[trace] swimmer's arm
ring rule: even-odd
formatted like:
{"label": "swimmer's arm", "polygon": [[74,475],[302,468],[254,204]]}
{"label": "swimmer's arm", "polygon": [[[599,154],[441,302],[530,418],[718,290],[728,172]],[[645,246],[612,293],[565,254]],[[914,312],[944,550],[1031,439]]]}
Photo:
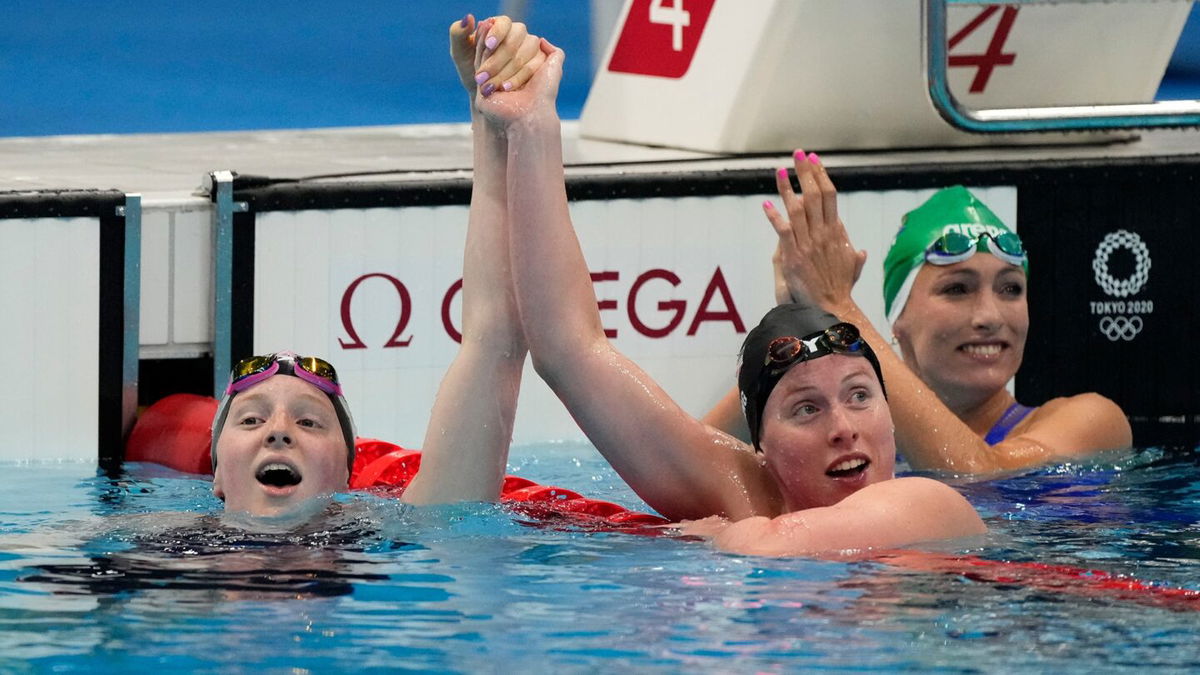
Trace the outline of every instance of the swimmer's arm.
{"label": "swimmer's arm", "polygon": [[1118,406],[1096,393],[1051,401],[1035,411],[1019,433],[991,446],[947,407],[937,396],[894,352],[856,304],[848,303],[832,312],[843,319],[859,326],[863,336],[874,348],[882,367],[896,430],[897,445],[912,469],[940,471],[962,475],[985,474],[1029,468],[1109,450],[1129,447],[1132,441],[1129,423]]}
{"label": "swimmer's arm", "polygon": [[[463,267],[463,314],[462,345],[440,384],[423,444],[422,467],[403,495],[405,502],[420,503],[497,500],[504,476],[524,361],[527,351],[516,305],[508,256],[507,147],[503,131],[479,113],[476,101],[479,94],[473,71],[483,65],[502,73],[510,69],[494,67],[498,56],[508,53],[515,59],[528,56],[527,44],[537,45],[537,39],[527,35],[523,25],[510,22],[506,17],[484,21],[478,35],[471,15],[464,22],[456,22],[450,26],[451,55],[471,101],[474,175]],[[486,50],[486,39],[492,35],[499,35],[496,50]],[[520,45],[510,48],[509,42],[520,39]]]}
{"label": "swimmer's arm", "polygon": [[612,347],[604,335],[588,268],[572,226],[565,193],[560,124],[554,104],[561,68],[562,52],[557,52],[526,87],[531,99],[493,113],[507,120],[509,151],[509,203],[512,228],[512,260],[521,314],[536,369],[567,407],[580,427],[617,471],[650,506],[669,518],[696,518],[719,513],[740,517],[767,510],[777,493],[757,458],[743,445],[685,413],[642,369]]}
{"label": "swimmer's arm", "polygon": [[1055,399],[1046,403],[1033,412],[1019,434],[1013,435],[992,447],[989,451],[998,456],[997,461],[1015,464],[1012,468],[1034,465],[1040,461],[1020,462],[1027,455],[1040,459],[1039,448],[1049,452],[1057,459],[1081,457],[1107,450],[1128,449],[1132,444],[1132,433],[1128,419],[1116,403],[1096,393],[1085,393],[1074,396]]}
{"label": "swimmer's arm", "polygon": [[786,556],[824,554],[908,546],[918,543],[984,534],[986,527],[973,508],[962,496],[945,484],[927,478],[909,477],[875,483],[854,493],[835,505],[788,513],[774,518],[756,517],[733,523],[716,534],[713,543],[718,549],[747,555]]}
{"label": "swimmer's arm", "polygon": [[741,405],[739,389],[734,385],[702,419],[703,422],[730,435],[744,443],[750,443],[749,429]]}

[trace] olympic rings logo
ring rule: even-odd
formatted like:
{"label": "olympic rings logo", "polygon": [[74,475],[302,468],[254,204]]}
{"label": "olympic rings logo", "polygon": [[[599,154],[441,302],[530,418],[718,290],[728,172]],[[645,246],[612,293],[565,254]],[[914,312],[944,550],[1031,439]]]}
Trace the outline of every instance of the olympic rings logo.
{"label": "olympic rings logo", "polygon": [[[1119,297],[1127,297],[1138,293],[1147,282],[1151,263],[1148,248],[1138,234],[1124,230],[1119,230],[1106,235],[1096,250],[1092,266],[1096,283],[1110,296]],[[1112,276],[1108,267],[1109,256],[1118,248],[1128,249],[1136,258],[1135,271],[1128,279],[1117,279]],[[1134,334],[1140,330],[1140,326]]]}
{"label": "olympic rings logo", "polygon": [[1144,326],[1142,318],[1136,315],[1131,317],[1120,316],[1114,317],[1106,316],[1102,317],[1099,323],[1100,330],[1109,340],[1114,342],[1118,340],[1132,341],[1141,331]]}

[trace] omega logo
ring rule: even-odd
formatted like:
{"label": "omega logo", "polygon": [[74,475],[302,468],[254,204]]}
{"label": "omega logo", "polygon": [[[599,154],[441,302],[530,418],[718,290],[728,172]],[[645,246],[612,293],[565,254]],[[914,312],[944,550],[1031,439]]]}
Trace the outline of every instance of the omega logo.
{"label": "omega logo", "polygon": [[[692,313],[687,300],[672,297],[672,291],[684,282],[675,272],[655,267],[638,275],[625,293],[625,308],[630,327],[639,335],[653,339],[666,338],[684,326],[685,318],[691,313],[691,321],[686,324],[685,332],[688,337],[696,335],[701,325],[712,322],[728,322],[737,334],[745,333],[746,329],[720,267],[716,267]],[[340,304],[340,318],[345,337],[338,337],[339,346],[344,350],[365,349],[369,346],[360,336],[354,324],[351,310],[353,297],[363,283],[372,279],[383,279],[394,289],[399,299],[399,312],[390,336],[380,347],[385,349],[410,347],[414,337],[407,332],[413,315],[414,300],[405,283],[395,276],[381,272],[372,272],[355,277],[342,294]],[[462,290],[463,280],[458,278],[442,295],[440,313],[443,330],[454,342],[462,343],[461,329],[455,325],[451,310],[454,301]],[[593,284],[622,281],[620,271],[608,270],[590,273]],[[604,296],[596,302],[601,313],[619,309],[619,300]],[[611,339],[617,337],[618,329],[605,327],[605,335]],[[668,299],[652,300],[655,296]]]}

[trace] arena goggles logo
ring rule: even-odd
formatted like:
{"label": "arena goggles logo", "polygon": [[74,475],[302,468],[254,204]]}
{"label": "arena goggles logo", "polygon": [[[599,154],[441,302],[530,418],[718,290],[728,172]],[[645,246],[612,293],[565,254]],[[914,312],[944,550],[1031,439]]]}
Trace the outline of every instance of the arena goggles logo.
{"label": "arena goggles logo", "polygon": [[[1092,265],[1095,282],[1111,300],[1091,301],[1091,314],[1100,316],[1098,328],[1111,341],[1131,341],[1142,331],[1146,323],[1143,317],[1153,312],[1153,301],[1132,299],[1147,285],[1152,262],[1147,245],[1137,233],[1124,230],[1108,233],[1097,247]],[[1113,275],[1110,264],[1113,254],[1122,249],[1133,257],[1133,270],[1128,276],[1119,278]]]}

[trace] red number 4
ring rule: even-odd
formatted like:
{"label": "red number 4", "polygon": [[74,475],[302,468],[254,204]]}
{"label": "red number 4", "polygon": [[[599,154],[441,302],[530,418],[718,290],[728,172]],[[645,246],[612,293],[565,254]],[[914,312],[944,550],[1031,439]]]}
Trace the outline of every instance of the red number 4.
{"label": "red number 4", "polygon": [[[983,92],[995,68],[999,66],[1010,66],[1015,62],[1016,53],[1004,53],[1003,49],[1020,8],[1005,6],[986,51],[981,54],[971,54],[949,55],[948,67],[977,67],[975,76],[969,88],[970,93],[979,93]],[[950,37],[948,47],[950,51],[971,34],[1002,7],[990,6],[984,9],[962,29]]]}

